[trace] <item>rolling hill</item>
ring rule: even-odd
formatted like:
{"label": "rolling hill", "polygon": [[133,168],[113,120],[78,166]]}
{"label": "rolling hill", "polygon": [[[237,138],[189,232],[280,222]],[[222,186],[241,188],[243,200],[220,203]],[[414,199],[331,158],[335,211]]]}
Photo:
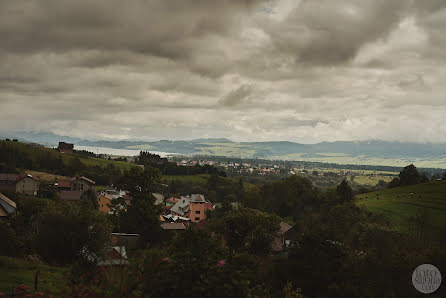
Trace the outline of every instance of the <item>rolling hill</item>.
{"label": "rolling hill", "polygon": [[442,180],[402,187],[392,188],[377,192],[362,194],[356,196],[356,204],[374,213],[383,214],[387,216],[395,229],[406,232],[410,232],[411,226],[409,223],[410,218],[422,213],[426,214],[426,233],[429,235],[446,235],[446,180]]}
{"label": "rolling hill", "polygon": [[15,138],[26,141],[42,143],[48,145],[56,145],[58,141],[65,141],[81,146],[90,146],[120,149],[130,149],[156,151],[187,155],[203,155],[286,160],[293,160],[330,163],[365,165],[384,165],[401,167],[413,163],[418,167],[446,169],[446,144],[389,142],[376,140],[366,141],[349,141],[323,142],[315,144],[303,144],[286,141],[258,142],[236,142],[223,138],[217,138],[186,140],[176,140],[142,141],[134,140],[116,141],[88,140],[63,136],[45,132],[16,132],[5,134],[4,137]]}

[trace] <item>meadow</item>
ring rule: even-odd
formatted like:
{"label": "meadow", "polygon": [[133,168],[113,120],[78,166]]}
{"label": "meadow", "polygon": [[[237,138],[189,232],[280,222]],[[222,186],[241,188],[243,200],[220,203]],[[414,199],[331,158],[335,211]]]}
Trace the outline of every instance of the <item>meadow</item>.
{"label": "meadow", "polygon": [[426,183],[388,189],[377,192],[362,194],[356,196],[356,204],[374,213],[383,214],[389,219],[392,224],[394,229],[406,232],[410,232],[411,226],[408,220],[423,211],[426,215],[426,233],[432,235],[445,235],[446,231],[446,180],[434,181]]}
{"label": "meadow", "polygon": [[39,272],[38,279],[38,286],[37,291],[46,292],[46,293],[50,292],[57,295],[61,291],[67,291],[67,282],[63,279],[67,272],[67,268],[44,265],[37,262],[33,262],[21,259],[3,256],[0,256],[0,292],[8,295],[12,293],[13,289],[23,284],[27,285],[34,292],[34,284],[36,272]]}

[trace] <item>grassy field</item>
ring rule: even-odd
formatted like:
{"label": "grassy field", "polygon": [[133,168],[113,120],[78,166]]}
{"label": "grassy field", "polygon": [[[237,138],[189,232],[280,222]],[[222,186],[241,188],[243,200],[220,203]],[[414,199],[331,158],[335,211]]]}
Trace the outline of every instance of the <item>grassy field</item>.
{"label": "grassy field", "polygon": [[70,179],[70,177],[58,175],[51,174],[43,172],[34,171],[28,170],[24,170],[24,173],[30,174],[35,177],[39,178],[41,182],[46,183],[51,183],[55,182],[55,179],[57,179],[57,181],[65,181],[69,179]]}
{"label": "grassy field", "polygon": [[131,163],[119,161],[110,160],[106,159],[90,157],[81,156],[77,155],[64,155],[64,158],[71,159],[75,157],[79,158],[81,162],[88,166],[99,166],[103,168],[107,167],[107,166],[112,164],[114,166],[122,170],[127,170],[131,168],[136,166],[137,165]]}
{"label": "grassy field", "polygon": [[[434,234],[438,235],[446,232],[446,180],[443,180],[403,187],[388,189],[378,192],[356,195],[356,201],[357,205],[365,208],[375,213],[384,214],[389,218],[395,229],[406,232],[410,230],[410,226],[408,221],[411,216],[415,216],[419,211],[424,210],[427,215],[427,234]],[[382,197],[378,201],[377,197]]]}
{"label": "grassy field", "polygon": [[55,267],[29,262],[23,259],[18,259],[4,256],[0,256],[0,292],[9,295],[14,288],[22,284],[24,284],[33,290],[34,284],[34,278],[37,271],[39,271],[39,282],[37,291],[57,293],[66,287],[66,282],[62,278],[66,270],[65,268]]}
{"label": "grassy field", "polygon": [[163,178],[165,178],[167,182],[168,183],[169,183],[175,180],[178,181],[186,183],[197,184],[206,184],[209,178],[209,175],[203,174],[199,174],[201,175],[164,175]]}

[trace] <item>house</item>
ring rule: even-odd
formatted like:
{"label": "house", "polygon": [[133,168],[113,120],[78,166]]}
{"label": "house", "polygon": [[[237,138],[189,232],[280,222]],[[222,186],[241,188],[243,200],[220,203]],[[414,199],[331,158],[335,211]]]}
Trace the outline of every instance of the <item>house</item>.
{"label": "house", "polygon": [[189,216],[190,207],[189,206],[189,201],[190,197],[188,196],[182,196],[180,200],[173,206],[170,209],[170,213],[173,215],[175,215],[187,217]]}
{"label": "house", "polygon": [[108,251],[104,260],[99,261],[97,265],[100,266],[120,266],[129,264],[125,246],[114,246]]}
{"label": "house", "polygon": [[165,203],[165,204],[167,207],[171,207],[175,205],[180,199],[178,198],[171,197],[167,199]]}
{"label": "house", "polygon": [[206,214],[205,212],[206,208],[205,204],[207,203],[204,198],[204,195],[192,194],[190,200],[190,211],[189,218],[190,218],[192,222],[196,222],[197,223],[206,218]]}
{"label": "house", "polygon": [[83,176],[81,177],[75,177],[70,180],[71,190],[74,191],[86,191],[92,189],[94,184],[95,184],[95,181],[92,180]]}
{"label": "house", "polygon": [[1,193],[0,194],[0,217],[7,217],[14,213],[16,209],[16,203],[11,200],[7,197]]}
{"label": "house", "polygon": [[176,216],[169,214],[167,215],[160,215],[160,221],[163,222],[172,222],[181,223],[185,223],[186,226],[188,226],[191,221],[189,218],[175,215]]}
{"label": "house", "polygon": [[289,245],[289,242],[286,241],[285,236],[285,235],[293,226],[290,225],[284,222],[281,222],[280,224],[280,228],[279,232],[277,236],[273,241],[272,246],[272,251],[275,252],[281,252],[287,246],[285,245]]}
{"label": "house", "polygon": [[13,192],[34,196],[36,195],[39,188],[40,182],[38,178],[33,176],[29,174],[20,175],[16,174],[0,174],[0,190],[2,191],[14,193]]}
{"label": "house", "polygon": [[119,190],[115,189],[106,189],[102,194],[112,200],[122,197],[127,194],[125,193],[127,192]]}
{"label": "house", "polygon": [[131,233],[111,233],[112,237],[112,245],[117,246],[124,246],[128,249],[131,250],[138,249],[142,248],[141,238],[139,234]]}
{"label": "house", "polygon": [[65,190],[69,190],[67,191],[71,190],[71,185],[70,181],[61,181],[55,184],[55,187],[56,185],[59,191]]}
{"label": "house", "polygon": [[284,233],[284,237],[285,245],[289,245],[291,242],[292,241],[296,240],[301,234],[302,233],[298,231],[298,229],[297,225],[294,225],[288,230]]}
{"label": "house", "polygon": [[107,197],[106,196],[101,194],[102,195],[97,196],[98,202],[99,211],[103,213],[108,214],[110,213],[110,208],[109,206],[111,202],[111,199]]}
{"label": "house", "polygon": [[69,143],[61,142],[59,142],[58,148],[57,148],[59,152],[69,154],[73,154],[74,145]]}
{"label": "house", "polygon": [[204,195],[197,194],[193,194],[190,196],[182,196],[180,200],[173,206],[169,210],[171,215],[175,216],[175,215],[189,218],[192,222],[197,223],[206,218],[206,210],[213,209],[211,204],[205,200]]}
{"label": "house", "polygon": [[[81,177],[74,177],[67,181],[62,181],[58,183],[58,188],[61,192],[60,191],[60,196],[61,200],[76,201],[80,200],[81,196],[83,192],[92,189],[95,183],[96,182],[92,180],[83,176]],[[69,189],[68,187],[69,184]]]}

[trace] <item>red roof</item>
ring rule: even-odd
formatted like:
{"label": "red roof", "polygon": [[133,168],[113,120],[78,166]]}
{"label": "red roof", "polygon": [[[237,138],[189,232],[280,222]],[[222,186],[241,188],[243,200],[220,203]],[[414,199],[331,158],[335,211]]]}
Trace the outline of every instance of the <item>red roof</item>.
{"label": "red roof", "polygon": [[1,173],[0,176],[0,181],[9,181],[14,182],[19,181],[27,177],[39,182],[39,179],[29,174],[23,174],[19,175],[17,174],[13,174]]}
{"label": "red roof", "polygon": [[210,202],[206,202],[204,206],[205,206],[205,210],[211,211],[215,210],[214,209],[211,203]]}
{"label": "red roof", "polygon": [[62,181],[58,182],[58,188],[71,188],[71,184],[70,181]]}
{"label": "red roof", "polygon": [[33,176],[29,174],[22,174],[24,175],[20,175],[17,180],[18,181],[28,177],[29,178],[30,178],[38,182],[41,181],[38,178]]}
{"label": "red roof", "polygon": [[92,184],[96,184],[94,183],[96,182],[84,176],[83,176],[78,179],[80,179],[88,182]]}

